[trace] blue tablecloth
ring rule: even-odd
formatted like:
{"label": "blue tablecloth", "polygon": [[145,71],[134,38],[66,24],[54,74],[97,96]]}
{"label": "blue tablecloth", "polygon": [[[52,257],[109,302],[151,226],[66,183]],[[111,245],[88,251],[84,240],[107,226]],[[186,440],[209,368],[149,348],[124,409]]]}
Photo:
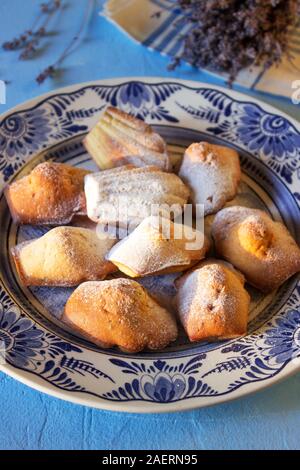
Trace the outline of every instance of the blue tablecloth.
{"label": "blue tablecloth", "polygon": [[[0,449],[199,449],[300,449],[300,374],[267,390],[240,400],[216,407],[169,415],[131,415],[93,410],[61,401],[32,390],[0,373]],[[51,64],[77,29],[87,0],[69,0],[67,8],[53,22],[52,29],[54,33],[45,40],[43,50],[35,60],[24,62],[19,61],[17,52],[0,52],[0,78],[8,81],[6,105],[0,105],[0,112],[33,97],[53,89],[74,83],[104,78],[126,76],[169,76],[221,84],[222,80],[212,79],[209,75],[185,66],[171,73],[166,70],[169,60],[134,43],[103,18],[97,15],[101,1],[95,3],[95,10],[83,41],[64,63],[60,75],[54,80],[48,80],[39,87],[35,82],[35,77],[47,66]],[[10,39],[30,26],[33,16],[38,10],[39,0],[0,0],[0,42]],[[288,100],[257,93],[251,93],[256,96],[299,118],[300,109]]]}

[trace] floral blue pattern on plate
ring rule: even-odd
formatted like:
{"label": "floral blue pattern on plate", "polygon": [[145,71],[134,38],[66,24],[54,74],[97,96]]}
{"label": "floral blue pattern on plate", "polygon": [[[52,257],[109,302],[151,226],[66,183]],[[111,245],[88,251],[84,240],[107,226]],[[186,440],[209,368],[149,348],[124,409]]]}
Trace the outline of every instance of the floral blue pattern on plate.
{"label": "floral blue pattern on plate", "polygon": [[[9,257],[9,248],[21,237],[39,236],[45,229],[37,227],[18,229],[12,222],[2,193],[0,197],[0,354],[1,370],[38,389],[65,399],[96,407],[127,411],[147,412],[179,410],[209,405],[238,397],[272,384],[300,368],[300,278],[294,277],[268,299],[260,299],[255,303],[260,312],[251,319],[248,336],[224,343],[189,345],[185,341],[161,352],[126,355],[116,349],[102,350],[73,335],[71,331],[62,328],[55,308],[61,309],[71,291],[50,289],[28,290],[19,284]],[[197,138],[233,145],[240,152],[245,178],[244,183],[275,217],[281,217],[296,238],[300,233],[300,125],[281,113],[265,105],[233,92],[191,82],[150,79],[120,79],[75,86],[39,98],[4,115],[0,121],[0,191],[11,180],[45,158],[55,159],[85,166],[91,164],[81,144],[82,137],[95,123],[101,110],[108,105],[118,106],[156,126],[172,145],[186,145]],[[149,289],[158,295],[166,294],[169,302],[174,294],[171,277],[162,282],[156,278],[144,281]]]}

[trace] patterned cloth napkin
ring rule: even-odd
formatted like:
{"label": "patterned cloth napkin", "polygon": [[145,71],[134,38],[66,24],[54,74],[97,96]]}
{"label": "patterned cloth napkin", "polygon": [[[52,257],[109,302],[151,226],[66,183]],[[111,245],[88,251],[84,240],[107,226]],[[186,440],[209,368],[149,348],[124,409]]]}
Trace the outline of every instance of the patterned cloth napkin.
{"label": "patterned cloth napkin", "polygon": [[[181,36],[189,31],[190,25],[184,25],[183,17],[180,13],[180,9],[176,8],[175,0],[107,0],[101,13],[113,22],[130,36],[147,47],[158,51],[166,55],[175,56],[180,53],[182,46]],[[259,67],[255,67],[246,70],[239,74],[236,83],[246,87],[282,96],[291,97],[293,92],[292,84],[295,80],[300,79],[300,22],[298,27],[293,29],[290,33],[290,49],[295,58],[293,64],[285,57],[279,67],[274,66],[265,72]]]}

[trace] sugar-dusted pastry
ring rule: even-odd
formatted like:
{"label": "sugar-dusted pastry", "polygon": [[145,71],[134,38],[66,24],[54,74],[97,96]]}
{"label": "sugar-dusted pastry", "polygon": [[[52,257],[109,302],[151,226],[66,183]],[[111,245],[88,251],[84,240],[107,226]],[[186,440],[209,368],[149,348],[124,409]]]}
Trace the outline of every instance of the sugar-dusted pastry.
{"label": "sugar-dusted pastry", "polygon": [[230,262],[244,274],[248,282],[264,292],[268,292],[279,287],[284,281],[300,270],[300,250],[297,244],[283,224],[272,220],[264,211],[237,206],[233,206],[224,209],[217,214],[212,227],[212,232],[218,254]]}
{"label": "sugar-dusted pastry", "polygon": [[166,143],[160,135],[154,132],[152,128],[143,121],[132,116],[116,108],[108,107],[101,117],[100,121],[96,125],[87,136],[84,141],[85,147],[101,169],[107,169],[126,164],[132,164],[138,167],[153,165],[158,167],[164,170],[168,170],[170,166]]}
{"label": "sugar-dusted pastry", "polygon": [[13,248],[12,253],[19,276],[25,285],[30,286],[75,286],[85,281],[92,280],[102,280],[110,273],[116,270],[114,265],[105,259],[105,255],[115,242],[115,240],[103,234],[101,238],[97,236],[96,232],[88,229],[76,227],[58,227],[48,231],[45,235],[38,239],[23,243]]}
{"label": "sugar-dusted pastry", "polygon": [[245,334],[247,330],[250,297],[244,287],[244,277],[238,272],[228,263],[219,260],[209,259],[200,263],[195,270],[187,273],[176,281],[176,286],[178,290],[176,297],[176,303],[180,319],[188,336],[191,341],[226,339],[234,338]]}
{"label": "sugar-dusted pastry", "polygon": [[190,191],[180,178],[174,174],[164,172],[155,167],[150,166],[141,168],[135,168],[130,165],[108,170],[106,170],[98,173],[87,175],[85,179],[85,190],[87,205],[87,213],[90,219],[101,224],[118,224],[125,227],[128,225],[133,228],[140,224],[145,218],[152,214],[156,205],[164,205],[162,208],[162,216],[172,205],[174,216],[181,214],[184,205],[188,199]]}
{"label": "sugar-dusted pastry", "polygon": [[168,219],[157,216],[150,216],[143,221],[130,235],[122,240],[113,247],[107,255],[107,259],[113,263],[123,272],[131,277],[136,277],[149,275],[162,274],[184,271],[203,259],[209,247],[209,244],[206,238],[201,232],[180,224],[174,223]]}
{"label": "sugar-dusted pastry", "polygon": [[123,350],[130,352],[139,352],[146,348],[153,350],[165,348],[171,342],[177,340],[177,327],[175,319],[166,309],[161,307],[147,292],[142,286],[133,280],[119,278],[113,280],[98,282],[88,282],[81,285],[76,289],[67,302],[62,320],[68,324],[89,340],[103,347],[119,346]]}
{"label": "sugar-dusted pastry", "polygon": [[84,178],[89,172],[83,169],[73,167],[64,164],[51,162],[44,162],[35,167],[33,171],[27,176],[14,182],[6,188],[5,193],[8,204],[14,221],[21,224],[57,224],[61,225],[69,223],[75,214],[83,215],[86,214],[86,207],[84,191]]}
{"label": "sugar-dusted pastry", "polygon": [[216,212],[224,206],[226,202],[234,198],[241,178],[241,173],[238,153],[234,150],[230,148],[203,142],[199,143],[194,143],[188,147],[184,155],[183,161],[179,173],[179,175],[187,185],[188,184],[192,191],[191,199],[194,205],[199,204],[204,205],[204,211],[205,215],[211,214]]}

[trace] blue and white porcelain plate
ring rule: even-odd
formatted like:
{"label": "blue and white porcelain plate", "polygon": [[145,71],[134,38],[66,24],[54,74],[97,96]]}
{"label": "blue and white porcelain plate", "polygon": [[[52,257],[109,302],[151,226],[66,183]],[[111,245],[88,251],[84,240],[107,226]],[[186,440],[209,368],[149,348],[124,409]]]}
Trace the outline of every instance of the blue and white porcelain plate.
{"label": "blue and white porcelain plate", "polygon": [[[20,241],[39,237],[46,229],[42,227],[17,226],[12,222],[2,191],[6,184],[27,173],[40,161],[50,159],[96,170],[81,143],[83,138],[96,122],[101,111],[108,105],[117,106],[149,122],[166,138],[175,164],[179,163],[184,148],[193,141],[206,140],[231,146],[238,150],[241,157],[243,177],[239,193],[234,201],[230,203],[264,208],[276,219],[282,219],[296,239],[300,243],[300,124],[267,105],[231,91],[195,82],[153,79],[117,79],[73,86],[33,100],[0,117],[0,359],[2,371],[39,390],[63,399],[94,407],[121,411],[140,412],[178,411],[215,404],[236,398],[269,386],[300,369],[300,276],[294,276],[277,291],[265,297],[253,289],[248,335],[231,341],[215,343],[188,343],[183,333],[174,345],[160,352],[146,352],[133,355],[125,354],[116,349],[104,350],[77,336],[59,321],[61,312],[72,289],[44,288],[27,289],[19,281],[10,258],[10,248]],[[174,275],[143,279],[143,286],[171,307],[174,294]]]}

